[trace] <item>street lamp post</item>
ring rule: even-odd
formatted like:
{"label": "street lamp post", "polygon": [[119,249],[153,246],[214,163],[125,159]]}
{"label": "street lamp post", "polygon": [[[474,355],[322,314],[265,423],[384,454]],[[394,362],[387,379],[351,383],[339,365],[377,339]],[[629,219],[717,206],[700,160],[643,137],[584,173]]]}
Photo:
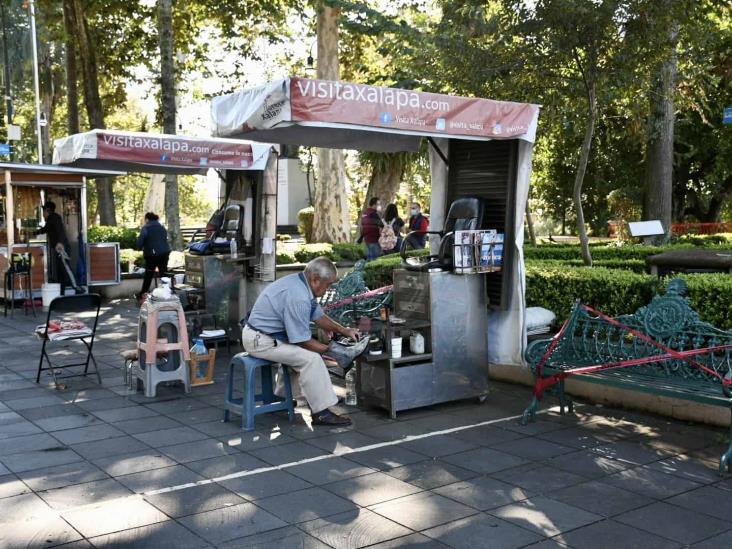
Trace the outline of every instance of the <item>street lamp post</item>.
{"label": "street lamp post", "polygon": [[34,88],[35,92],[36,114],[37,145],[38,157],[38,163],[43,165],[42,132],[42,121],[40,105],[38,62],[37,43],[35,19],[35,5],[34,0],[29,0],[28,3],[30,17],[33,64]]}

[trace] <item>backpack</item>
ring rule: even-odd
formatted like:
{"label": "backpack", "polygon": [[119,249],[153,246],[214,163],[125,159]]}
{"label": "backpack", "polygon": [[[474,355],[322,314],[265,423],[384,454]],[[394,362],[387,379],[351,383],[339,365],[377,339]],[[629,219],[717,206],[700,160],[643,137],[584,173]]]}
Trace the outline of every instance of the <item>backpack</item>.
{"label": "backpack", "polygon": [[397,237],[395,233],[393,228],[393,224],[394,220],[392,221],[382,227],[380,232],[380,236],[378,242],[383,252],[393,250],[397,243]]}

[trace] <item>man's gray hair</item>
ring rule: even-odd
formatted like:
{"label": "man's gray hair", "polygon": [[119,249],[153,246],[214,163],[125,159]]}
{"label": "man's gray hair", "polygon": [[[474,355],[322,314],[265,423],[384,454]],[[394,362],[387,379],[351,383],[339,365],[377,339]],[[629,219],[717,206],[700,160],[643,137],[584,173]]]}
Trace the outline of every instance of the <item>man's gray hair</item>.
{"label": "man's gray hair", "polygon": [[320,256],[307,263],[304,272],[308,278],[317,278],[320,280],[325,280],[336,281],[338,273],[336,266],[328,257]]}

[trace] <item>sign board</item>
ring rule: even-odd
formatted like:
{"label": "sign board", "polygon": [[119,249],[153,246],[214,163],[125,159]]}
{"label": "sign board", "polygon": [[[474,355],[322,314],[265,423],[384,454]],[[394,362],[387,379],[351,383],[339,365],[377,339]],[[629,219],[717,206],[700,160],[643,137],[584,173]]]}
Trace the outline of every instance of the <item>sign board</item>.
{"label": "sign board", "polygon": [[636,237],[658,236],[665,234],[663,227],[660,220],[650,220],[652,221],[630,222],[628,224],[631,236]]}
{"label": "sign board", "polygon": [[728,108],[724,108],[723,115],[723,124],[732,124],[732,107],[726,107]]}
{"label": "sign board", "polygon": [[21,139],[21,127],[17,125],[10,124],[7,128],[7,132],[8,140],[16,140],[16,141]]}
{"label": "sign board", "polygon": [[0,143],[0,155],[9,155],[11,152],[11,146],[8,144],[4,143]]}

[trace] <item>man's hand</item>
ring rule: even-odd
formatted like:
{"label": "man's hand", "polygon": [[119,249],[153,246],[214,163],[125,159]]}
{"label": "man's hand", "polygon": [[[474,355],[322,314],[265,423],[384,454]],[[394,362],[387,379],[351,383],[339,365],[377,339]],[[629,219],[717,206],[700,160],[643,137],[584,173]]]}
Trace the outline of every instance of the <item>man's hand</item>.
{"label": "man's hand", "polygon": [[65,248],[63,244],[59,242],[59,243],[56,244],[55,249],[58,252],[64,252],[65,250]]}
{"label": "man's hand", "polygon": [[361,333],[358,329],[352,328],[347,328],[343,327],[345,328],[340,332],[345,336],[348,337],[354,341],[358,341],[361,335]]}

